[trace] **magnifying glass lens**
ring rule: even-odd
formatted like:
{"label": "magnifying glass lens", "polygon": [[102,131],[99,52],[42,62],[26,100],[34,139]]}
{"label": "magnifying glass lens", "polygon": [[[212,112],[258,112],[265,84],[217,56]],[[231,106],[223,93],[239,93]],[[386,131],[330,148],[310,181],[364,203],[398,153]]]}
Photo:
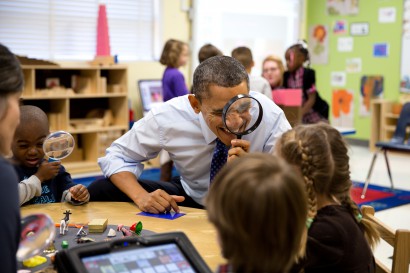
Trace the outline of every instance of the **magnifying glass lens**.
{"label": "magnifying glass lens", "polygon": [[70,155],[74,148],[75,144],[74,138],[70,133],[63,131],[59,131],[51,134],[47,137],[43,144],[43,148],[45,155],[49,158],[53,160],[60,160]]}
{"label": "magnifying glass lens", "polygon": [[226,128],[231,132],[239,136],[243,135],[248,134],[254,130],[259,125],[262,113],[261,108],[257,100],[248,96],[238,98],[234,101],[226,108],[225,115],[223,116]]}

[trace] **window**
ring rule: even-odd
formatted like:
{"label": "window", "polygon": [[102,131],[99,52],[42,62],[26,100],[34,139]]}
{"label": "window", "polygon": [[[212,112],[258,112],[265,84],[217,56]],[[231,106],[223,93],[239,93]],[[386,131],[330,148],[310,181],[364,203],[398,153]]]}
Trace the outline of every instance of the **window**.
{"label": "window", "polygon": [[96,52],[96,46],[98,7],[100,2],[106,4],[110,41],[111,55],[117,55],[121,61],[151,60],[155,59],[157,45],[159,38],[158,22],[159,18],[159,0],[107,0],[103,1],[91,0],[12,0],[8,1],[2,0],[0,4],[0,42],[9,47],[14,53],[34,58],[50,60],[60,60],[81,61],[93,59]]}
{"label": "window", "polygon": [[201,46],[207,43],[211,43],[218,48],[226,55],[230,56],[232,49],[238,46],[248,46],[252,51],[255,64],[251,74],[261,75],[261,64],[263,59],[267,56],[273,54],[280,56],[284,56],[284,52],[288,46],[294,43],[300,38],[299,33],[303,4],[303,0],[251,0],[226,0],[222,1],[216,0],[193,0],[193,43],[192,48],[193,54],[192,59],[195,67],[198,63],[198,59],[197,54]]}

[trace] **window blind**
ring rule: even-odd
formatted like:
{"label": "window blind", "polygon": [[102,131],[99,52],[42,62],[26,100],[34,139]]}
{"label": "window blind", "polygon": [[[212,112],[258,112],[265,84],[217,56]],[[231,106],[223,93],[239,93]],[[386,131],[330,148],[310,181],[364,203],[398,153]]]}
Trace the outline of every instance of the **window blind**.
{"label": "window blind", "polygon": [[159,16],[159,10],[158,0],[108,0],[104,1],[90,0],[16,0],[7,1],[0,0],[0,42],[9,47],[14,53],[30,57],[51,60],[93,60],[96,50],[96,46],[98,7],[100,2],[106,4],[111,51],[111,55],[118,55],[119,61],[153,60],[159,38],[158,24]]}

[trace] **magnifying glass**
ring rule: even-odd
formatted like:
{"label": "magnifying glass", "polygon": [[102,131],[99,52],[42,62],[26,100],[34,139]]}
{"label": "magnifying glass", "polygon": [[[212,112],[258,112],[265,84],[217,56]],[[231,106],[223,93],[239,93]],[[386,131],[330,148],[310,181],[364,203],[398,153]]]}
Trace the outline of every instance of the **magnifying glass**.
{"label": "magnifying glass", "polygon": [[58,161],[67,157],[71,154],[74,148],[75,144],[74,138],[70,133],[63,131],[58,131],[50,134],[45,140],[43,144],[43,148],[45,155],[48,159],[49,162]]}
{"label": "magnifying glass", "polygon": [[256,99],[248,95],[243,94],[239,94],[231,99],[228,103],[224,106],[222,116],[224,124],[227,130],[233,134],[239,139],[244,135],[250,134],[252,132],[258,127],[262,120],[263,114],[263,110],[260,102]]}
{"label": "magnifying glass", "polygon": [[25,217],[21,220],[21,233],[19,247],[16,256],[18,261],[23,261],[28,259],[40,253],[49,246],[55,237],[56,231],[53,220],[47,215],[43,213],[39,213],[37,214],[32,214]]}

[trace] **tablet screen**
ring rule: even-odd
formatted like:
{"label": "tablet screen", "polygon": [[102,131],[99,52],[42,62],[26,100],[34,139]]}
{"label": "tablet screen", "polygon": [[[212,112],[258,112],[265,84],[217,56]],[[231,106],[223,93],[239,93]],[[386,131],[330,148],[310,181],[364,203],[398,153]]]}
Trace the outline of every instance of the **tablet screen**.
{"label": "tablet screen", "polygon": [[175,273],[194,273],[195,271],[177,245],[173,243],[168,244],[144,247],[131,249],[88,257],[84,257],[81,259],[88,273],[166,273],[170,272]]}

